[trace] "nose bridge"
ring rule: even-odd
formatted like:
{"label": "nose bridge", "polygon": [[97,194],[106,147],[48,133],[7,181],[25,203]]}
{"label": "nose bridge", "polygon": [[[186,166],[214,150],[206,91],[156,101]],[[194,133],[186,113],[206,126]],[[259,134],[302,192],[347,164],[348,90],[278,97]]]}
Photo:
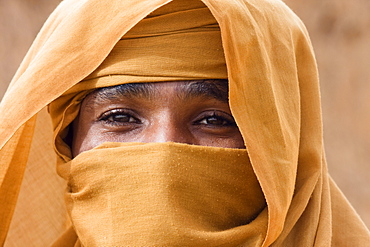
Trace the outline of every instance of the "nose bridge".
{"label": "nose bridge", "polygon": [[156,118],[151,121],[150,126],[147,130],[147,134],[144,141],[147,142],[174,142],[191,144],[191,135],[187,129],[187,125],[183,122],[178,120],[174,114],[169,111],[163,110]]}

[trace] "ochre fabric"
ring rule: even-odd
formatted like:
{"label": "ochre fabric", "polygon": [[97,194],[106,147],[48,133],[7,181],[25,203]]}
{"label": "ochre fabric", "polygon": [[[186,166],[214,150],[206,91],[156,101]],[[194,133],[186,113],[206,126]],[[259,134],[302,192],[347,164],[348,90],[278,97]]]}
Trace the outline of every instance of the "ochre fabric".
{"label": "ochre fabric", "polygon": [[[88,154],[116,151],[111,146],[86,152],[72,160],[69,149],[62,139],[68,130],[68,125],[78,113],[79,103],[87,93],[96,88],[130,82],[140,82],[229,78],[229,102],[234,117],[243,136],[249,160],[245,160],[245,170],[250,165],[260,185],[267,206],[253,221],[240,226],[230,225],[226,235],[216,229],[213,236],[230,237],[229,241],[210,238],[207,246],[238,246],[243,238],[243,246],[370,246],[370,233],[328,175],[322,137],[322,127],[317,69],[311,45],[304,24],[279,0],[175,0],[169,4],[170,0],[144,0],[140,1],[96,0],[82,1],[64,0],[45,24],[15,76],[0,106],[1,121],[0,126],[0,243],[9,246],[95,246],[95,240],[90,240],[89,229],[80,230],[85,214],[75,214],[67,190],[67,211],[61,197],[61,190],[72,186],[71,180],[83,176],[81,183],[91,176],[92,181],[110,182],[95,176],[94,163],[90,162],[86,171],[74,170],[73,162],[84,162],[92,158]],[[132,144],[137,152],[138,147],[169,150],[183,150],[187,153],[194,149],[207,153],[214,148],[196,147],[180,144],[158,144],[136,145]],[[68,185],[52,171],[56,162],[60,176],[67,180]],[[96,229],[96,240],[105,243],[98,234],[100,229]],[[46,111],[47,105],[53,120],[52,125]],[[244,150],[222,150],[229,154]],[[68,219],[66,211],[72,217],[72,224]],[[49,210],[39,209],[37,205],[42,205]],[[182,246],[192,245],[184,240]],[[123,145],[118,150],[132,147]],[[107,169],[108,175],[115,171]],[[232,239],[233,232],[239,236]],[[93,195],[86,200],[95,200]],[[94,207],[92,202],[85,207]]]}
{"label": "ochre fabric", "polygon": [[189,80],[206,79],[227,79],[227,73],[221,40],[220,29],[216,21],[206,6],[200,1],[181,1],[168,4],[153,12],[124,35],[113,48],[109,55],[100,65],[97,69],[50,104],[49,109],[56,132],[56,145],[60,155],[67,162],[71,156],[69,147],[62,140],[66,133],[59,134],[59,132],[67,132],[66,128],[78,114],[79,104],[86,94],[97,88],[129,83]]}
{"label": "ochre fabric", "polygon": [[247,243],[253,246],[258,246],[262,244],[267,225],[267,215],[264,196],[248,159],[248,154],[246,150],[218,148],[172,143],[105,143],[91,150],[82,153],[66,164],[59,166],[58,170],[68,182],[68,192],[66,196],[67,208],[82,246],[227,246],[239,246]]}

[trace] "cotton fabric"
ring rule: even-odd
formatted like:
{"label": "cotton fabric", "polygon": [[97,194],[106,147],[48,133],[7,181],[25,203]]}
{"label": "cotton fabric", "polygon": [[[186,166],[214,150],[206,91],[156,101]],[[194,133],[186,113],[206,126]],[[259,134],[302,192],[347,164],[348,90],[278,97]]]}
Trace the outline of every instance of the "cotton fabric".
{"label": "cotton fabric", "polygon": [[[370,242],[369,232],[328,174],[323,146],[319,88],[316,64],[311,44],[304,25],[280,0],[235,0],[173,1],[176,11],[191,15],[188,22],[159,22],[159,26],[171,27],[170,23],[176,28],[198,22],[214,30],[214,23],[207,22],[213,18],[219,26],[223,55],[222,59],[214,51],[207,55],[216,56],[211,69],[181,66],[190,60],[169,60],[156,56],[159,62],[154,64],[144,59],[142,68],[132,67],[128,73],[113,79],[101,74],[112,50],[119,49],[121,40],[126,33],[135,35],[133,26],[140,28],[140,21],[151,13],[161,18],[161,7],[172,1],[158,0],[130,1],[108,0],[73,1],[67,0],[61,3],[45,24],[15,76],[1,104],[0,113],[3,119],[0,125],[0,205],[0,240],[10,246],[14,242],[37,246],[80,246],[79,241],[60,196],[60,191],[67,186],[53,171],[56,162],[59,168],[70,163],[70,153],[62,138],[68,130],[68,125],[77,114],[80,101],[91,89],[116,83],[225,78],[225,72],[229,82],[229,102],[234,117],[243,136],[250,163],[264,196],[266,204],[266,220],[260,229],[263,240],[252,243],[246,240],[245,246],[368,246]],[[189,13],[189,8],[203,11],[203,15]],[[35,176],[35,171],[45,174],[54,174],[46,177]],[[201,57],[195,53],[189,53],[193,61]],[[52,117],[52,123],[46,111],[47,104]],[[208,65],[208,56],[199,62]],[[82,86],[85,81],[93,82],[88,87]],[[224,59],[226,70],[218,63]],[[49,210],[39,210],[40,204]],[[204,44],[203,40],[197,40],[198,44]],[[158,70],[158,64],[165,66]],[[141,74],[144,69],[149,74]],[[190,28],[185,26],[186,34]],[[231,242],[225,246],[235,245]]]}
{"label": "cotton fabric", "polygon": [[205,147],[174,143],[105,143],[76,157],[66,165],[59,168],[59,172],[65,175],[69,188],[66,197],[67,208],[82,246],[226,246],[230,245],[237,246],[248,242],[254,245],[261,245],[266,231],[267,216],[265,208],[265,200],[256,177],[249,163],[246,150]]}

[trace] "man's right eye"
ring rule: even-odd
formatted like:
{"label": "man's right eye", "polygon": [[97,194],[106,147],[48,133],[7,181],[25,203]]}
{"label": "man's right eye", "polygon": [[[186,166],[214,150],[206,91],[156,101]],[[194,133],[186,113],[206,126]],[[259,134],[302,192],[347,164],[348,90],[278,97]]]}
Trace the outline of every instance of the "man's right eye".
{"label": "man's right eye", "polygon": [[131,115],[133,114],[127,113],[125,110],[121,109],[114,109],[104,113],[99,117],[99,121],[102,121],[108,124],[115,125],[119,125],[133,123],[140,123],[140,120],[139,120]]}

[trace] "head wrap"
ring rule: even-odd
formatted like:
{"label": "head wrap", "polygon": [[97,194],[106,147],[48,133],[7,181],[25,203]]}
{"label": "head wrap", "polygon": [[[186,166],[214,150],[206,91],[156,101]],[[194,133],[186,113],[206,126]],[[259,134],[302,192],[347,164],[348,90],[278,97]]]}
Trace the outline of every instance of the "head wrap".
{"label": "head wrap", "polygon": [[[113,48],[109,55],[100,65],[97,69],[50,104],[49,109],[54,125],[54,129],[60,129],[59,132],[63,131],[77,115],[80,102],[86,94],[97,88],[137,82],[142,83],[151,82],[209,79],[227,79],[227,74],[225,60],[221,42],[220,28],[207,7],[201,1],[191,1],[189,2],[175,2],[165,5],[147,16],[123,36]],[[61,151],[60,155],[67,161],[70,156],[70,149],[62,140],[66,133],[56,134],[57,150]]]}
{"label": "head wrap", "polygon": [[[77,237],[68,222],[61,196],[64,182],[51,176],[55,162],[52,139],[53,131],[60,165],[68,164],[68,150],[58,138],[77,112],[79,102],[90,89],[129,82],[167,81],[212,78],[229,78],[229,103],[234,117],[243,136],[251,166],[260,185],[267,205],[266,221],[262,221],[261,241],[244,243],[249,246],[367,246],[370,242],[369,232],[329,176],[326,167],[322,136],[322,128],[317,69],[311,45],[304,24],[279,0],[233,0],[173,1],[174,6],[167,5],[170,0],[148,0],[140,1],[98,0],[82,1],[64,0],[45,24],[15,76],[2,102],[0,109],[2,120],[0,127],[0,205],[0,241],[4,242],[8,233],[8,241],[33,242],[37,245],[73,246]],[[189,51],[188,59],[201,58],[194,66],[186,60],[176,60],[187,50],[199,49],[203,36],[211,35],[212,48],[196,52],[204,52],[204,59]],[[217,29],[212,15],[219,26],[224,56],[220,59]],[[126,50],[126,45],[137,45],[142,41],[157,49],[139,47]],[[116,59],[108,54],[128,52],[126,59]],[[52,124],[44,109],[48,105],[53,120]],[[173,47],[177,36],[182,45]],[[160,21],[165,16],[177,21]],[[139,63],[144,57],[148,68]],[[169,43],[158,40],[169,38]],[[222,65],[224,57],[227,70]],[[189,39],[196,42],[182,42]],[[29,218],[34,222],[26,224]],[[55,241],[61,233],[61,238]]]}

